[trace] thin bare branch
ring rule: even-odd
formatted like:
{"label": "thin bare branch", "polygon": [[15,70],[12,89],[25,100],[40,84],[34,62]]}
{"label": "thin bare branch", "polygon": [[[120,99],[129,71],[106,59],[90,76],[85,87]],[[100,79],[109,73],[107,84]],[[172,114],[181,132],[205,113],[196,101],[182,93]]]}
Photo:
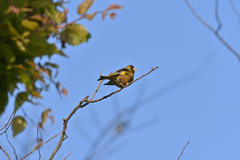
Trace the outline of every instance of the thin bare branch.
{"label": "thin bare branch", "polygon": [[63,160],[66,160],[71,154],[70,152]]}
{"label": "thin bare branch", "polygon": [[215,15],[218,25],[217,30],[216,28],[215,34],[219,34],[218,33],[222,27],[222,24],[219,17],[219,0],[216,0],[215,3]]}
{"label": "thin bare branch", "polygon": [[97,102],[107,98],[119,92],[123,89],[127,87],[138,80],[149,74],[153,71],[157,69],[158,67],[158,66],[154,68],[153,68],[147,73],[136,79],[130,83],[128,84],[130,85],[125,86],[121,89],[111,93],[105,96],[104,96],[101,98],[94,100],[88,100],[89,96],[87,96],[80,101],[79,103],[72,111],[65,120],[64,118],[63,121],[63,128],[62,132],[61,137],[58,144],[55,149],[51,155],[49,159],[52,160],[60,148],[63,142],[67,137],[66,131],[67,129],[67,125],[69,120],[73,115],[79,108],[82,108],[88,105],[88,104]]}
{"label": "thin bare branch", "polygon": [[5,153],[9,160],[11,160],[11,159],[8,153],[4,150],[2,146],[0,144],[0,149]]}
{"label": "thin bare branch", "polygon": [[13,148],[16,159],[17,160],[18,160],[17,154],[15,148],[14,147],[9,140],[8,137],[7,131],[5,132],[6,136],[8,142],[11,146]]}
{"label": "thin bare branch", "polygon": [[23,107],[21,107],[21,109],[23,112],[25,117],[27,117],[34,126],[38,126],[37,125],[32,118],[28,115]]}
{"label": "thin bare branch", "polygon": [[[99,89],[101,84],[103,81],[100,81],[97,87],[90,100],[92,100]],[[102,74],[102,70],[100,73],[100,77]]]}
{"label": "thin bare branch", "polygon": [[237,9],[235,5],[232,0],[229,0],[232,8],[233,8],[234,11],[239,20],[240,20],[240,14],[239,14]]}
{"label": "thin bare branch", "polygon": [[39,140],[38,133],[39,135],[39,126],[40,128],[39,124],[40,124],[39,120],[39,116],[37,114],[38,119],[37,132],[37,143],[39,147],[37,147],[39,155],[39,160],[41,159],[40,146],[42,142],[42,140]]}
{"label": "thin bare branch", "polygon": [[44,145],[55,138],[60,134],[63,132],[60,132],[54,136],[42,144],[41,146],[37,147],[36,147],[30,152],[26,155],[19,160],[21,160],[25,158],[31,154],[40,147]]}
{"label": "thin bare branch", "polygon": [[178,156],[178,160],[180,159],[183,154],[184,151],[187,146],[190,142],[189,140],[187,143],[182,150],[182,151],[179,157]]}
{"label": "thin bare branch", "polygon": [[185,0],[186,3],[189,8],[195,17],[206,27],[222,42],[238,59],[240,62],[240,54],[229,45],[219,34],[217,34],[215,30],[206,22],[198,15],[191,5],[188,0]]}
{"label": "thin bare branch", "polygon": [[[4,131],[1,133],[0,134],[1,135],[7,131],[11,124],[13,119],[12,120],[12,116],[16,115],[15,114],[14,110],[13,112],[9,118],[7,123],[0,129],[0,131],[4,129],[5,128],[6,128],[5,131]],[[4,119],[4,121],[5,121],[5,120]]]}

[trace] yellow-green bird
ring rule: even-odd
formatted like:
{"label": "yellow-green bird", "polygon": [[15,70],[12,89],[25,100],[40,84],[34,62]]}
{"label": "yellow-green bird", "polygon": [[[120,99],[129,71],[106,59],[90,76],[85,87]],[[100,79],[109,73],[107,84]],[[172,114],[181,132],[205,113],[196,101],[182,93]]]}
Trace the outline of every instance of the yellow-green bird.
{"label": "yellow-green bird", "polygon": [[134,73],[137,69],[132,65],[128,65],[127,67],[120,69],[115,72],[110,74],[111,75],[105,76],[100,76],[100,79],[99,77],[98,81],[101,80],[107,79],[111,80],[109,82],[104,84],[105,85],[116,85],[117,87],[122,88],[126,85],[132,81],[133,81],[134,75]]}

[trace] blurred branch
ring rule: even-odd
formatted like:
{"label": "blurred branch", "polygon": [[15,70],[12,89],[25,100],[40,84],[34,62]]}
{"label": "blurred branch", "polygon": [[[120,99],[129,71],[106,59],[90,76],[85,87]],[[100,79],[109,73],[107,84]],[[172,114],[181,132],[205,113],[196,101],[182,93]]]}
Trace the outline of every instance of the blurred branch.
{"label": "blurred branch", "polygon": [[187,143],[182,150],[182,151],[179,157],[178,156],[178,160],[180,159],[183,154],[184,151],[187,146],[190,142],[189,140]]}
{"label": "blurred branch", "polygon": [[229,0],[232,8],[233,8],[234,11],[239,20],[240,20],[240,14],[239,14],[235,5],[232,0]]}
{"label": "blurred branch", "polygon": [[[1,133],[0,134],[1,135],[7,131],[11,124],[13,119],[12,120],[12,116],[14,116],[15,112],[13,112],[9,118],[7,123],[4,125],[3,126],[0,130],[0,131],[4,129],[5,128],[6,128],[5,131],[4,131]],[[7,118],[2,121],[1,122],[5,121]]]}
{"label": "blurred branch", "polygon": [[[154,68],[153,68],[147,73],[136,79],[127,85],[123,87],[123,88],[109,94],[105,96],[104,96],[101,98],[94,100],[88,100],[89,96],[87,96],[80,101],[79,103],[72,111],[65,120],[65,117],[63,120],[63,128],[62,132],[61,137],[58,144],[52,154],[49,159],[53,159],[56,154],[61,146],[63,142],[67,137],[66,131],[68,122],[70,119],[79,108],[82,108],[88,105],[88,104],[97,102],[107,98],[119,92],[123,89],[127,87],[138,80],[149,74],[153,71],[157,69],[158,67],[158,66]],[[94,94],[95,96],[95,91]]]}
{"label": "blurred branch", "polygon": [[219,11],[218,13],[219,9],[219,0],[216,0],[215,5],[215,15],[218,25],[217,30],[216,28],[215,34],[219,34],[218,33],[220,30],[222,26],[222,24],[219,17]]}
{"label": "blurred branch", "polygon": [[240,62],[240,54],[229,45],[217,32],[218,31],[216,31],[206,22],[199,16],[191,5],[188,0],[185,0],[186,3],[189,8],[195,17],[206,27],[222,42],[238,59]]}
{"label": "blurred branch", "polygon": [[39,160],[41,159],[40,147],[42,143],[42,139],[40,140],[38,136],[39,132],[39,126],[40,128],[39,124],[40,124],[38,115],[37,114],[38,119],[37,132],[37,145],[38,143],[37,147],[39,155]]}
{"label": "blurred branch", "polygon": [[7,131],[4,133],[6,134],[6,138],[11,147],[13,148],[16,159],[17,160],[18,160],[17,154],[15,148],[14,147],[9,140],[8,137]]}
{"label": "blurred branch", "polygon": [[2,146],[0,144],[0,149],[5,153],[9,160],[11,160],[11,159],[8,153],[4,150]]}
{"label": "blurred branch", "polygon": [[40,147],[44,145],[55,138],[61,133],[63,132],[59,132],[59,133],[48,140],[42,144],[38,147],[36,147],[30,152],[26,155],[19,160],[21,160],[25,158],[31,154]]}

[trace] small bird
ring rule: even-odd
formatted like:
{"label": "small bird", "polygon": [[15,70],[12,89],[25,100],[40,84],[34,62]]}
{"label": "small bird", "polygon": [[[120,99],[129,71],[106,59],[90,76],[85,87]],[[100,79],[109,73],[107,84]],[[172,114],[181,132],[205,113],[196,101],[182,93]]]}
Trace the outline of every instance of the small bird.
{"label": "small bird", "polygon": [[134,77],[134,73],[137,69],[132,65],[128,65],[127,67],[120,69],[115,72],[110,74],[111,75],[105,76],[100,76],[100,79],[99,77],[98,81],[101,80],[107,79],[111,80],[109,82],[104,84],[105,85],[115,85],[120,88],[122,88],[132,81],[133,81]]}

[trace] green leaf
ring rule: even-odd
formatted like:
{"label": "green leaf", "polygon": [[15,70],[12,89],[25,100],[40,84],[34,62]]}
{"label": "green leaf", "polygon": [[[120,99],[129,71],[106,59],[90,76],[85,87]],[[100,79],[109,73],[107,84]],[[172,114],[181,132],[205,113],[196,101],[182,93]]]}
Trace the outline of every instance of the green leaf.
{"label": "green leaf", "polygon": [[41,118],[41,123],[39,124],[42,129],[44,125],[45,124],[48,117],[48,112],[50,111],[46,110],[42,113]]}
{"label": "green leaf", "polygon": [[77,45],[84,42],[87,42],[90,37],[91,37],[90,32],[89,34],[87,30],[84,26],[77,24],[74,23],[68,26],[60,33],[61,39],[71,45]]}
{"label": "green leaf", "polygon": [[0,43],[0,49],[1,49],[0,53],[0,57],[3,57],[5,61],[9,64],[12,64],[15,60],[15,56],[10,47],[5,43]]}
{"label": "green leaf", "polygon": [[78,7],[78,11],[77,9],[78,13],[79,14],[83,14],[90,8],[94,1],[95,0],[85,0],[85,1],[81,3]]}
{"label": "green leaf", "polygon": [[49,44],[46,39],[47,38],[45,38],[38,33],[33,33],[29,35],[28,38],[30,41],[26,47],[28,53],[32,54],[33,56],[33,57],[46,55],[51,56],[53,54],[58,52],[57,48],[56,48],[55,44]]}
{"label": "green leaf", "polygon": [[32,7],[37,9],[40,8],[46,7],[49,3],[52,3],[52,0],[36,0],[31,2],[30,1],[30,6],[32,6]]}
{"label": "green leaf", "polygon": [[39,26],[38,22],[25,19],[21,22],[21,24],[22,26],[28,29],[33,30],[37,29]]}
{"label": "green leaf", "polygon": [[5,108],[8,102],[8,96],[7,92],[1,91],[0,92],[0,116],[5,110]]}
{"label": "green leaf", "polygon": [[42,98],[42,96],[40,95],[41,94],[36,91],[33,91],[31,92],[32,96],[39,98]]}
{"label": "green leaf", "polygon": [[53,4],[49,4],[45,9],[45,11],[46,15],[47,15],[51,18],[58,23],[61,23],[65,21],[66,17],[65,18],[65,14],[64,12],[60,12],[57,10],[55,5]]}
{"label": "green leaf", "polygon": [[23,117],[19,116],[18,116],[14,118],[12,124],[12,128],[13,134],[12,138],[16,136],[16,135],[20,133],[27,127],[27,123],[25,119]]}
{"label": "green leaf", "polygon": [[19,107],[26,101],[28,100],[28,93],[24,92],[22,92],[18,93],[18,94],[15,101],[15,113]]}
{"label": "green leaf", "polygon": [[10,21],[6,20],[6,21],[0,23],[0,29],[1,37],[5,37],[10,35],[13,36],[20,37],[20,35],[17,30],[13,27]]}

